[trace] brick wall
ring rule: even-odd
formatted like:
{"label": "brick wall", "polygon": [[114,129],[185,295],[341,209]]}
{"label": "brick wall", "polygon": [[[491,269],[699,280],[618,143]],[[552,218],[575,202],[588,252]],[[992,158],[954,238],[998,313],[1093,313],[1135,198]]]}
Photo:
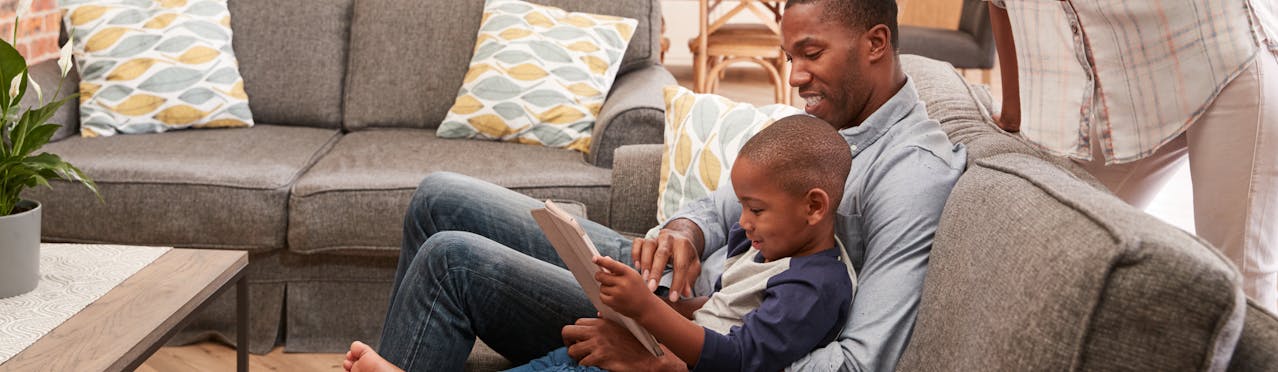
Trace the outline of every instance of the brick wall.
{"label": "brick wall", "polygon": [[[61,17],[55,0],[35,0],[29,13],[19,22],[18,38],[15,48],[26,57],[29,64],[34,64],[58,57],[58,41]],[[15,10],[19,0],[0,0],[0,39],[12,43],[14,22],[16,17]]]}

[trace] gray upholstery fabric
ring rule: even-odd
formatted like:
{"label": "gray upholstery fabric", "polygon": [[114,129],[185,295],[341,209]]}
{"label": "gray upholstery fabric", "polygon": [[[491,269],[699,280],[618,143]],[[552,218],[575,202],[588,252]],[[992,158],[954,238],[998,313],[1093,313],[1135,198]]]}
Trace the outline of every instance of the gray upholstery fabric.
{"label": "gray upholstery fabric", "polygon": [[432,130],[384,129],[348,133],[294,186],[290,202],[288,245],[295,252],[313,253],[324,251],[381,251],[391,254],[398,252],[401,238],[402,219],[413,191],[426,174],[437,171],[451,171],[482,179],[537,198],[573,200],[584,203],[592,221],[607,221],[608,211],[607,205],[610,171],[585,163],[577,152],[528,145],[476,140],[453,140],[437,138]]}
{"label": "gray upholstery fabric", "polygon": [[591,152],[587,156],[588,161],[597,166],[611,168],[615,149],[625,145],[636,144],[661,143],[663,139],[665,105],[663,89],[667,85],[678,85],[672,75],[663,66],[655,64],[640,68],[618,77],[607,100],[601,109],[592,134]]}
{"label": "gray upholstery fabric", "polygon": [[620,147],[616,153],[616,167],[613,171],[610,205],[610,219],[607,225],[620,232],[641,235],[658,223],[656,217],[659,186],[661,175],[659,171],[663,145],[651,144],[649,145],[633,145]]}
{"label": "gray upholstery fabric", "polygon": [[346,72],[350,17],[353,0],[274,0],[270,1],[230,1],[228,5],[232,15],[233,43],[255,122],[327,128],[339,128],[342,118],[343,82]]}
{"label": "gray upholstery fabric", "polygon": [[78,167],[98,183],[103,199],[102,203],[84,187],[58,181],[53,188],[32,188],[26,197],[44,202],[43,234],[46,240],[257,250],[283,248],[286,223],[288,187],[336,138],[336,131],[324,129],[259,125],[251,128],[190,130],[156,134],[123,135],[101,138],[72,138],[49,144],[43,150],[57,154]]}
{"label": "gray upholstery fabric", "polygon": [[908,348],[901,361],[900,370],[1204,370],[1223,367],[1240,331],[1245,307],[1238,274],[1220,254],[1195,237],[1159,221],[1086,184],[1048,162],[1022,154],[1004,154],[980,160],[963,175],[947,203],[935,241],[917,323]]}
{"label": "gray upholstery fabric", "polygon": [[1278,317],[1264,310],[1249,299],[1243,330],[1227,370],[1232,372],[1253,371],[1278,371]]}
{"label": "gray upholstery fabric", "polygon": [[[28,68],[31,79],[36,81],[41,87],[44,93],[44,103],[47,104],[51,102],[55,93],[65,97],[79,91],[79,79],[77,69],[73,66],[65,79],[62,79],[60,70],[56,59],[33,65]],[[62,125],[50,140],[57,141],[74,135],[79,136],[79,115],[78,106],[79,100],[73,98],[63,104],[48,122]],[[19,107],[38,107],[41,99],[29,85],[28,91],[21,101]],[[59,92],[59,82],[61,82],[60,94]]]}
{"label": "gray upholstery fabric", "polygon": [[477,340],[467,360],[465,367],[465,372],[497,371],[504,370],[514,367],[509,361],[493,350],[481,340]]}
{"label": "gray upholstery fabric", "polygon": [[[268,277],[279,272],[279,256],[282,250],[250,255],[249,264],[244,273],[250,291],[249,308],[250,325],[249,330],[249,351],[258,354],[268,353],[274,346],[280,332],[286,283]],[[236,287],[232,285],[217,295],[207,304],[189,317],[188,323],[165,344],[170,345],[184,345],[207,340],[212,340],[234,346],[236,342]]]}
{"label": "gray upholstery fabric", "polygon": [[[251,255],[246,274],[250,283],[251,305],[250,352],[267,353],[282,334],[287,352],[344,352],[355,339],[377,346],[396,265],[395,257],[319,255],[302,256],[283,250]],[[235,334],[234,292],[229,290],[193,316],[192,321],[169,344],[174,345],[187,344],[210,339],[233,345]]]}
{"label": "gray upholstery fabric", "polygon": [[982,103],[982,99],[988,100],[989,96],[970,85],[947,63],[913,55],[901,55],[902,69],[910,76],[926,105],[930,118],[937,120],[953,142],[963,144],[967,147],[969,165],[976,161],[990,156],[1007,153],[1020,153],[1042,158],[1068,171],[1098,189],[1105,189],[1103,185],[1086,171],[1069,159],[1050,155],[1019,135],[1007,133],[996,127],[991,118],[989,105]]}
{"label": "gray upholstery fabric", "polygon": [[[350,70],[346,80],[345,127],[352,132],[372,127],[437,128],[456,98],[471,57],[482,14],[483,1],[459,1],[368,0],[356,2],[351,29],[351,49]],[[639,19],[639,24],[623,59],[619,77],[631,70],[657,63],[661,12],[658,0],[546,0],[535,3],[562,8],[566,10],[615,15]]]}
{"label": "gray upholstery fabric", "polygon": [[991,69],[995,63],[996,47],[989,16],[985,0],[964,0],[958,30],[913,26],[899,26],[899,52],[905,54],[916,54],[948,62],[959,68]]}

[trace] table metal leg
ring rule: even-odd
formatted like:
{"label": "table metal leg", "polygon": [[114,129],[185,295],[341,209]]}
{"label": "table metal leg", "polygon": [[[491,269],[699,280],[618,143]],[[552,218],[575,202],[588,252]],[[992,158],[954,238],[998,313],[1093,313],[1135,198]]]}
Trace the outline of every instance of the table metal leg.
{"label": "table metal leg", "polygon": [[237,313],[236,323],[237,325],[237,346],[236,350],[237,368],[237,372],[246,372],[249,368],[248,356],[249,344],[249,316],[248,312],[249,306],[249,294],[247,284],[246,276],[241,276],[236,283],[237,301],[236,299]]}

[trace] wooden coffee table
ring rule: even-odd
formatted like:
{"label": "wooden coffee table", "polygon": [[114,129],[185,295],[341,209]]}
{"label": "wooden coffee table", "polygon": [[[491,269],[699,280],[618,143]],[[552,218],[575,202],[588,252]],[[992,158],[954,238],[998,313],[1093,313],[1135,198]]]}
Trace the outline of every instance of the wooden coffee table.
{"label": "wooden coffee table", "polygon": [[248,366],[248,290],[242,271],[248,263],[247,253],[242,251],[189,249],[172,249],[143,268],[12,358],[0,365],[0,371],[107,371],[134,370],[180,329],[187,317],[234,282],[237,296],[237,371],[246,371]]}

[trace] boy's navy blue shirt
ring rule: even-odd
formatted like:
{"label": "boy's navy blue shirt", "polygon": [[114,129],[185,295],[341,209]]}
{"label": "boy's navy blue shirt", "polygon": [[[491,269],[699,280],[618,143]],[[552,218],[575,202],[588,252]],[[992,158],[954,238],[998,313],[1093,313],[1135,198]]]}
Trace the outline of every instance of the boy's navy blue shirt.
{"label": "boy's navy blue shirt", "polygon": [[[724,335],[704,327],[705,337],[701,354],[694,370],[699,371],[779,371],[819,347],[835,340],[846,320],[854,290],[848,267],[842,260],[838,249],[832,247],[810,255],[788,258],[788,269],[768,278],[762,301],[758,308],[746,314],[741,325],[732,327],[728,335]],[[728,233],[729,258],[750,252],[752,243],[738,224],[734,224]],[[741,257],[760,263],[765,260],[760,252],[751,257]],[[715,282],[715,291],[722,289],[722,276]]]}

